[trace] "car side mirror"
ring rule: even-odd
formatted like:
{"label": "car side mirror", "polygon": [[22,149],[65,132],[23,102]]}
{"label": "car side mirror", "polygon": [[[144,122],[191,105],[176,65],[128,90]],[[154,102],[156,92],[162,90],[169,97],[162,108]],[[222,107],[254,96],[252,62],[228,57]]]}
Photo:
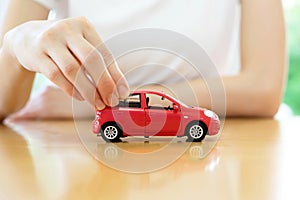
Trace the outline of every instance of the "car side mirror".
{"label": "car side mirror", "polygon": [[173,108],[174,112],[176,112],[180,111],[179,106],[177,104],[173,104]]}

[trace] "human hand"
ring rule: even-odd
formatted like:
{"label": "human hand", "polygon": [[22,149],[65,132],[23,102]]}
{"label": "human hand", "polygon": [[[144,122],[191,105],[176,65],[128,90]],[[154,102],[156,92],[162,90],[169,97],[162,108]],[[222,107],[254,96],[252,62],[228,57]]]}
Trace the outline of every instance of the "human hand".
{"label": "human hand", "polygon": [[103,109],[106,105],[111,106],[117,105],[120,99],[126,98],[129,93],[129,88],[124,76],[117,65],[108,49],[104,46],[103,42],[98,34],[89,22],[83,17],[72,18],[56,21],[31,21],[18,26],[7,33],[4,40],[3,47],[27,70],[44,74],[47,77],[64,91],[75,98],[81,100],[85,100],[98,109]]}

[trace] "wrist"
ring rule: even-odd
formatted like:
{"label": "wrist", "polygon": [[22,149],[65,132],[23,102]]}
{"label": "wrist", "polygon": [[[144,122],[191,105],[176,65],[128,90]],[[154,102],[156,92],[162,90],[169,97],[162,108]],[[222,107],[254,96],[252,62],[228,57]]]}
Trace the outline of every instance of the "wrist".
{"label": "wrist", "polygon": [[1,54],[4,55],[6,56],[4,57],[11,59],[9,60],[13,60],[17,61],[17,59],[14,53],[13,48],[14,42],[13,38],[14,38],[12,30],[10,31],[9,31],[4,35],[3,42],[1,48]]}
{"label": "wrist", "polygon": [[[13,37],[9,32],[4,36],[2,47],[1,46],[0,51],[1,63],[6,63],[5,66],[10,66],[11,70],[13,68],[19,71],[23,72],[21,71],[30,72],[22,66],[18,60],[15,53],[14,52],[14,47],[13,49],[14,42]],[[15,71],[14,69],[13,71]]]}

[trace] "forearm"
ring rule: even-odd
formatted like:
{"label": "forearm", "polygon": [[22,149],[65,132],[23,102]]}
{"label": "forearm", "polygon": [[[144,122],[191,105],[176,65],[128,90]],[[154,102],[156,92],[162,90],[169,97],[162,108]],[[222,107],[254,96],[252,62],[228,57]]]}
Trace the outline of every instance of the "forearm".
{"label": "forearm", "polygon": [[226,92],[226,116],[233,117],[272,117],[276,114],[281,103],[283,91],[283,83],[279,82],[273,84],[271,77],[269,80],[259,75],[255,76],[251,76],[248,74],[242,74],[238,76],[228,77],[223,78],[224,85]]}
{"label": "forearm", "polygon": [[0,50],[0,74],[2,75],[0,80],[0,84],[2,88],[0,91],[0,118],[1,120],[8,115],[24,106],[29,97],[34,77],[34,73],[26,70],[12,57],[2,48]]}
{"label": "forearm", "polygon": [[[31,0],[10,0],[7,5],[0,24],[0,84],[1,88],[0,93],[0,120],[1,120],[11,113],[21,108],[26,102],[30,94],[32,84],[34,77],[34,73],[27,70],[23,68],[15,57],[8,50],[8,45],[4,40],[6,33],[15,27],[28,21],[36,19],[46,19],[49,11],[40,5]],[[17,38],[13,38],[14,41]]]}
{"label": "forearm", "polygon": [[141,87],[145,89],[152,89],[165,92],[177,98],[188,105],[207,108],[212,110],[221,115],[229,117],[271,117],[275,115],[280,105],[283,92],[283,85],[279,77],[269,77],[267,80],[265,77],[247,72],[243,72],[235,76],[222,77],[206,79],[207,80],[201,78],[188,81],[188,88],[186,81],[173,84],[169,84],[164,86],[160,85],[150,85]]}

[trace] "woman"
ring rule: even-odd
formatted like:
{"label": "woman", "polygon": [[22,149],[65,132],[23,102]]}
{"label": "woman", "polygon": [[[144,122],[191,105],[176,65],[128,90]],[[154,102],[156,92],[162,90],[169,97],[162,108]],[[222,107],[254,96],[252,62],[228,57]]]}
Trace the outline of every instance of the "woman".
{"label": "woman", "polygon": [[[0,57],[1,90],[0,95],[0,115],[2,119],[15,112],[13,118],[32,117],[72,117],[71,98],[67,94],[79,100],[86,100],[91,105],[99,109],[117,104],[119,99],[126,98],[129,92],[129,88],[124,73],[130,70],[130,66],[123,66],[115,61],[107,48],[103,45],[99,48],[104,40],[120,32],[146,27],[163,28],[175,31],[185,35],[204,47],[222,75],[226,95],[227,111],[227,116],[255,116],[270,117],[275,115],[281,102],[283,92],[286,70],[286,59],[285,28],[282,5],[280,0],[245,0],[185,1],[157,1],[153,0],[145,1],[96,1],[86,4],[65,0],[57,1],[35,0],[10,0],[1,24],[0,41],[1,48]],[[39,98],[32,98],[22,110],[18,112],[26,103],[31,91],[35,73],[40,73],[44,75],[62,90],[49,87],[39,94]],[[199,106],[210,107],[210,94],[201,78],[190,80],[190,84],[198,98],[202,100]],[[184,94],[184,87],[178,82],[170,89],[179,88]],[[50,11],[56,14],[52,20],[47,20]],[[148,86],[153,89],[162,89],[157,84]],[[54,105],[49,102],[49,98],[58,99]],[[91,114],[89,110],[81,116],[87,116]],[[186,96],[185,102],[189,103],[190,96]],[[66,108],[62,113],[60,107]],[[84,64],[84,71],[80,70]],[[232,69],[240,67],[238,71]],[[40,112],[47,109],[47,113]],[[129,83],[131,87],[135,83]]]}

